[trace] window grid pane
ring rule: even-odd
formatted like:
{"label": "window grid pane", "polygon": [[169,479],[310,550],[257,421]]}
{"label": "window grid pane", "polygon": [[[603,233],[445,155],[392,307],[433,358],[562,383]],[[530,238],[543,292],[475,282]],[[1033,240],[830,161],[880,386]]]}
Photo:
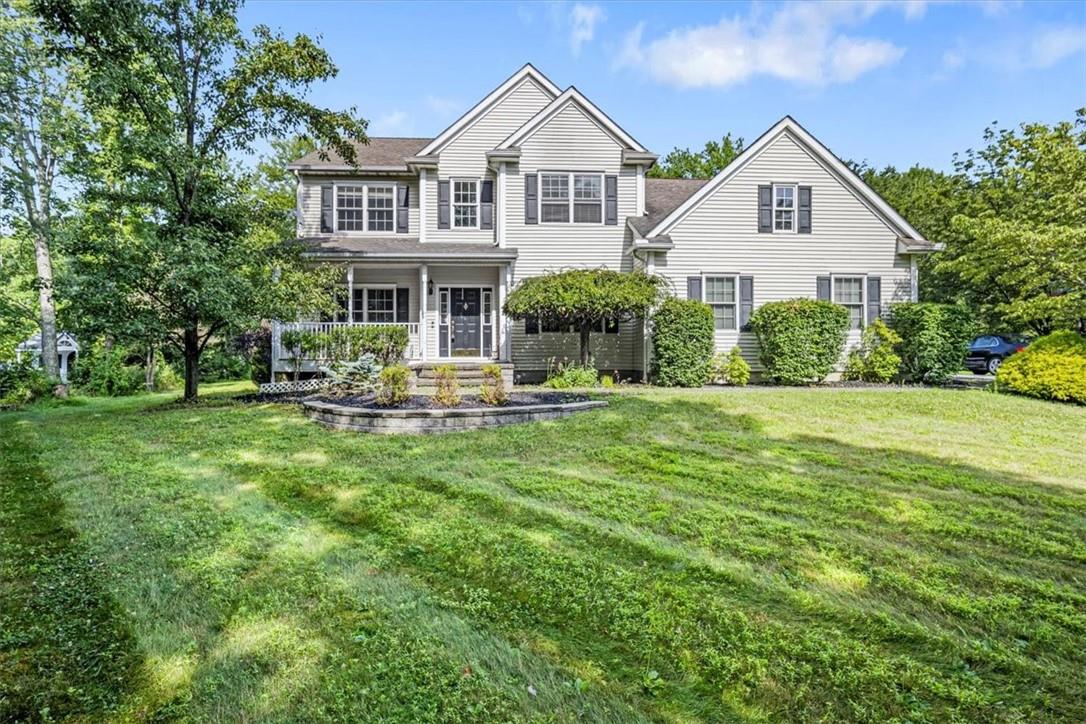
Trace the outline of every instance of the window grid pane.
{"label": "window grid pane", "polygon": [[600,177],[596,175],[578,175],[574,177],[574,199],[579,200],[598,200],[602,199],[601,182]]}
{"label": "window grid pane", "polygon": [[455,228],[475,228],[478,224],[478,182],[473,180],[453,181],[453,222]]}
{"label": "window grid pane", "polygon": [[378,323],[389,322],[394,322],[395,300],[395,291],[391,289],[366,289],[368,321]]}
{"label": "window grid pane", "polygon": [[735,279],[732,277],[706,277],[706,284],[705,301],[711,304],[733,304],[735,301]]}
{"label": "window grid pane", "polygon": [[569,222],[569,207],[567,202],[557,203],[545,203],[541,204],[541,221],[546,223]]}
{"label": "window grid pane", "polygon": [[794,197],[793,193],[794,191],[793,187],[787,186],[783,186],[779,187],[775,187],[775,196],[776,200],[775,204],[776,208],[781,208],[790,209],[794,208]]}
{"label": "window grid pane", "polygon": [[733,330],[736,328],[735,315],[735,304],[713,304],[713,308],[715,328],[719,330]]}
{"label": "window grid pane", "polygon": [[602,219],[602,211],[600,203],[584,203],[578,202],[574,204],[574,222],[579,223],[600,223]]}
{"label": "window grid pane", "polygon": [[392,186],[370,186],[368,194],[368,219],[370,231],[393,231],[393,202],[394,192]]}
{"label": "window grid pane", "polygon": [[569,197],[569,180],[568,175],[542,175],[540,184],[541,190],[541,199],[553,201],[561,200],[568,201]]}
{"label": "window grid pane", "polygon": [[336,201],[337,211],[337,228],[342,231],[364,231],[363,194],[363,186],[346,185],[337,187],[337,197]]}
{"label": "window grid pane", "polygon": [[850,315],[850,329],[859,329],[863,328],[863,278],[834,278],[834,302],[847,307]]}

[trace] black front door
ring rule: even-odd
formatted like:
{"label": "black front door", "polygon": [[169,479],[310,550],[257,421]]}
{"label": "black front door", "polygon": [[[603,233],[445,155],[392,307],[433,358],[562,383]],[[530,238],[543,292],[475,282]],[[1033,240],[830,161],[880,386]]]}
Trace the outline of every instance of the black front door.
{"label": "black front door", "polygon": [[481,355],[481,291],[477,288],[450,288],[451,335],[450,346],[452,356],[464,356],[477,357]]}

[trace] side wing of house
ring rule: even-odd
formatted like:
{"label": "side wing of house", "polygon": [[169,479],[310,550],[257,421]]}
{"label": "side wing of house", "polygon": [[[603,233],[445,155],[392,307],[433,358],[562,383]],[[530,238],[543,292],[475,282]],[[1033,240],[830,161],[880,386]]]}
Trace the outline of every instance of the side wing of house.
{"label": "side wing of house", "polygon": [[702,299],[713,306],[716,322],[716,346],[724,352],[737,344],[756,370],[760,369],[756,338],[746,325],[750,313],[764,303],[795,298],[823,298],[848,306],[853,318],[846,350],[859,342],[864,326],[889,311],[890,304],[916,299],[915,252],[929,251],[931,246],[868,189],[841,172],[840,163],[790,119],[785,119],[724,171],[653,228],[640,243],[670,245],[669,250],[650,252],[652,269],[668,278],[679,296]]}

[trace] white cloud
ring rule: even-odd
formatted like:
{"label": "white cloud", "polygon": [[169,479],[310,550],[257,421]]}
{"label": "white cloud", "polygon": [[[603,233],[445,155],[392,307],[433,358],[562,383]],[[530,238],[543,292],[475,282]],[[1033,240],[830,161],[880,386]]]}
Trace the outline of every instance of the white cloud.
{"label": "white cloud", "polygon": [[435,96],[426,96],[425,102],[428,109],[435,114],[445,117],[451,116],[459,111],[467,110],[462,102],[455,99]]}
{"label": "white cloud", "polygon": [[594,38],[596,26],[604,17],[604,10],[598,5],[592,5],[576,3],[569,12],[569,21],[570,29],[569,42],[574,55],[578,55],[583,45]]}
{"label": "white cloud", "polygon": [[[879,2],[819,3],[802,2],[786,5],[767,16],[756,7],[750,14],[723,18],[717,24],[673,30],[666,35],[643,43],[644,23],[639,24],[627,35],[615,61],[615,66],[640,68],[660,82],[681,87],[724,87],[744,82],[756,76],[767,76],[807,85],[849,82],[870,71],[897,62],[906,51],[887,40],[847,36],[840,31],[845,27],[858,25],[889,4]],[[922,10],[917,3],[896,3],[906,17],[916,17]]]}
{"label": "white cloud", "polygon": [[407,113],[401,110],[394,110],[374,120],[370,129],[371,135],[401,135],[409,132],[411,127],[410,119]]}
{"label": "white cloud", "polygon": [[1021,63],[1024,67],[1040,69],[1051,67],[1066,58],[1083,51],[1086,47],[1086,28],[1079,26],[1068,26],[1044,29],[1033,38],[1021,59]]}

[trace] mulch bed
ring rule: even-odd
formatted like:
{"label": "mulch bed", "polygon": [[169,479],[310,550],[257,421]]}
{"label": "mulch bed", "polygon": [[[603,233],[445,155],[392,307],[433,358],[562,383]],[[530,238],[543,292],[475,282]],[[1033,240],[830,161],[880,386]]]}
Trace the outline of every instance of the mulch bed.
{"label": "mulch bed", "polygon": [[[374,394],[338,396],[319,393],[293,393],[269,395],[263,394],[253,394],[241,396],[237,399],[246,402],[300,403],[304,401],[317,401],[367,409],[410,410],[437,409],[459,409],[488,407],[478,395],[463,395],[460,404],[455,408],[444,408],[434,402],[433,397],[426,395],[412,395],[405,403],[394,406],[381,406],[376,403]],[[534,391],[532,392],[514,392],[509,394],[506,406],[544,405],[586,401],[588,397],[582,394],[547,391]]]}

